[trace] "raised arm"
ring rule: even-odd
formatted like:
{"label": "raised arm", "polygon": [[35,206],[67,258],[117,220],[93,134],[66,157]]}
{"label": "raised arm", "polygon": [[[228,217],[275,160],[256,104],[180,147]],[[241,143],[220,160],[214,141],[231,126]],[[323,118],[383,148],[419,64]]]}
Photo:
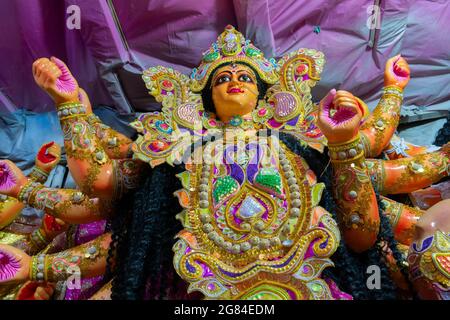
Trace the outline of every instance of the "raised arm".
{"label": "raised arm", "polygon": [[[33,65],[33,73],[36,83],[48,93],[54,100],[56,104],[64,137],[64,144],[69,168],[75,181],[82,191],[91,198],[112,199],[116,193],[117,184],[127,184],[127,181],[121,181],[124,177],[117,169],[121,165],[115,160],[111,160],[102,143],[95,133],[88,120],[88,108],[80,102],[79,97],[80,91],[77,82],[63,62],[55,58],[43,58],[36,61]],[[128,167],[135,173],[141,165],[138,161]]]}
{"label": "raised arm", "polygon": [[385,195],[392,194],[409,193],[428,186],[436,182],[449,175],[450,171],[450,146],[446,145],[439,150],[435,152],[420,154],[413,157],[405,158],[394,160],[367,160],[366,162],[374,186],[378,192]]}
{"label": "raised arm", "polygon": [[100,118],[93,113],[90,101],[88,96],[86,92],[80,87],[80,100],[82,104],[86,106],[87,120],[108,156],[112,159],[126,159],[131,157],[131,146],[133,141],[124,135],[118,132],[106,125],[101,122]]}
{"label": "raised arm", "polygon": [[333,184],[335,200],[338,206],[337,211],[341,224],[341,230],[348,247],[357,252],[362,252],[373,246],[377,238],[379,227],[379,220],[377,200],[365,164],[365,157],[358,130],[360,121],[362,117],[362,113],[355,98],[349,98],[349,92],[337,91],[333,90],[320,102],[318,125],[328,140],[328,147],[334,174]]}
{"label": "raised arm", "polygon": [[403,91],[410,79],[410,70],[406,60],[398,55],[388,60],[385,69],[383,94],[378,104],[372,113],[362,125],[360,129],[361,138],[365,148],[365,156],[369,158],[377,157],[388,145],[399,124],[400,113],[403,97]]}

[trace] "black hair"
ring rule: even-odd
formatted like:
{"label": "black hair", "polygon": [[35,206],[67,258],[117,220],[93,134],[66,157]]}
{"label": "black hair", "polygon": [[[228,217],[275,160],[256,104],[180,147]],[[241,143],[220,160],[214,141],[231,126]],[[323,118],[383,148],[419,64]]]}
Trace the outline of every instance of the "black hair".
{"label": "black hair", "polygon": [[109,254],[114,257],[114,264],[110,268],[113,279],[112,286],[112,299],[127,300],[175,298],[181,299],[188,297],[186,284],[174,273],[172,261],[172,247],[175,242],[174,237],[181,228],[181,223],[176,219],[176,215],[182,209],[174,197],[173,192],[182,188],[181,183],[175,175],[182,171],[182,167],[173,167],[163,164],[145,173],[142,185],[137,190],[126,195],[120,202],[117,214],[113,219],[112,227],[113,237],[113,243],[110,247],[116,251]]}
{"label": "black hair", "polygon": [[446,122],[443,126],[438,132],[434,142],[434,145],[438,146],[442,146],[448,142],[450,141],[450,113],[447,117],[447,121]]}
{"label": "black hair", "polygon": [[[211,82],[213,77],[210,76],[204,88],[201,92],[202,101],[203,103],[203,107],[205,111],[214,113],[215,110],[212,98]],[[254,73],[256,77],[259,96],[258,94],[258,100],[263,99],[266,93],[267,89],[267,84],[264,82],[262,80],[258,73],[250,64],[243,62],[239,62],[239,64],[245,65],[251,69]],[[221,67],[233,64],[233,62],[226,62],[228,63],[221,64],[211,71],[211,75],[215,73],[217,69],[221,68]]]}

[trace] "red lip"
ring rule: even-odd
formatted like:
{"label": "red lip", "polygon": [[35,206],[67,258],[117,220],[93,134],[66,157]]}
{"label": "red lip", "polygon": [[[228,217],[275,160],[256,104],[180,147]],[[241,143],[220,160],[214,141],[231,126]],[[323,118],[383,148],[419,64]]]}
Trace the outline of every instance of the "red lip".
{"label": "red lip", "polygon": [[242,89],[234,87],[235,88],[232,88],[228,89],[227,93],[243,93],[244,91]]}

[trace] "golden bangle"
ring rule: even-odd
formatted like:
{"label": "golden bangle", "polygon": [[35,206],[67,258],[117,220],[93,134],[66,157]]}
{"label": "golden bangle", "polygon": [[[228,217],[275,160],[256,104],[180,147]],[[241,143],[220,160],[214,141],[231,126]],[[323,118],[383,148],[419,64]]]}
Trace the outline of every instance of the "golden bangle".
{"label": "golden bangle", "polygon": [[57,106],[57,114],[61,121],[77,117],[82,117],[87,116],[87,108],[81,103],[64,103]]}
{"label": "golden bangle", "polygon": [[21,188],[19,192],[17,197],[18,201],[28,204],[28,201],[31,194],[34,190],[37,187],[41,186],[41,184],[34,181],[35,180],[29,179],[28,180]]}
{"label": "golden bangle", "polygon": [[27,202],[29,206],[33,206],[35,201],[36,195],[39,191],[45,188],[44,184],[39,186],[35,187],[31,192]]}
{"label": "golden bangle", "polygon": [[329,150],[329,154],[331,161],[336,162],[345,162],[359,158],[364,155],[364,145],[361,141],[359,133],[355,138],[349,141],[343,143],[337,144],[329,144],[328,146]]}

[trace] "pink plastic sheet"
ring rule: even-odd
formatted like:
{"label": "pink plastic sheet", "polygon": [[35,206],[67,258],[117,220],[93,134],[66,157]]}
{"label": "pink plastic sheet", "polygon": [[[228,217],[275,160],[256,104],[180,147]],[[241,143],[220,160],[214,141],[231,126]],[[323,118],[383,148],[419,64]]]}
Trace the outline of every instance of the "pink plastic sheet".
{"label": "pink plastic sheet", "polygon": [[[143,69],[156,65],[172,66],[185,73],[198,64],[201,56],[227,24],[233,24],[268,55],[278,57],[301,46],[323,50],[328,60],[320,82],[315,91],[315,98],[319,99],[332,87],[348,90],[361,97],[372,106],[379,96],[383,81],[384,64],[389,57],[401,53],[411,64],[412,79],[405,93],[405,106],[424,106],[429,109],[448,110],[450,93],[450,37],[448,31],[448,21],[450,17],[450,2],[443,0],[381,0],[381,28],[376,30],[375,46],[368,47],[371,31],[366,25],[370,15],[368,8],[375,0],[308,1],[304,0],[211,0],[205,1],[187,0],[10,0],[2,2],[0,16],[0,110],[12,111],[23,108],[39,112],[54,110],[50,99],[36,87],[31,76],[31,63],[38,57],[55,55],[66,61],[82,86],[88,91],[94,104],[108,104],[122,112],[131,112],[134,103],[146,95],[139,76]],[[81,30],[70,30],[66,28],[67,8],[71,5],[78,5],[81,11]],[[120,77],[124,71],[136,77]]]}

